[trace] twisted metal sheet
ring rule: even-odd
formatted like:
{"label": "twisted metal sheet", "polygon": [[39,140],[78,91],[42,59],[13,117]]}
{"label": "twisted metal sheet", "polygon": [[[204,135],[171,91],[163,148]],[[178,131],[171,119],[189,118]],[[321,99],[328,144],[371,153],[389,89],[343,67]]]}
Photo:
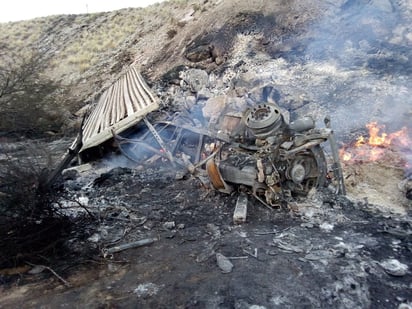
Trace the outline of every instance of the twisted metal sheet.
{"label": "twisted metal sheet", "polygon": [[129,70],[105,91],[103,93],[99,99],[94,109],[85,122],[82,129],[82,147],[80,151],[99,145],[111,138],[113,130],[117,134],[132,126],[141,120],[145,115],[159,108],[157,96],[155,97],[139,72],[135,66],[131,66]]}

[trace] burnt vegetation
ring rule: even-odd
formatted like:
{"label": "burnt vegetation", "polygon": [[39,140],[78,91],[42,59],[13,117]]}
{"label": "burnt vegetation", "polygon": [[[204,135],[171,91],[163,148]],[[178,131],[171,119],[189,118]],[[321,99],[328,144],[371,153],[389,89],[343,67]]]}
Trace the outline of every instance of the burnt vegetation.
{"label": "burnt vegetation", "polygon": [[51,157],[41,145],[26,143],[24,138],[43,138],[52,132],[59,132],[63,123],[63,117],[59,112],[57,105],[59,84],[47,77],[44,73],[48,66],[48,60],[39,52],[34,49],[16,52],[4,45],[0,57],[0,141],[16,143],[0,144],[0,236],[0,268],[17,266],[23,263],[36,262],[47,257],[52,257],[62,249],[61,244],[71,225],[70,219],[62,213],[56,202],[57,198],[62,193],[48,185],[48,176],[53,164]]}
{"label": "burnt vegetation", "polygon": [[41,159],[37,156],[40,152],[34,147],[30,147],[26,154],[18,159],[6,154],[6,160],[1,162],[2,166],[0,173],[0,232],[2,236],[0,240],[0,268],[17,266],[25,262],[34,262],[39,260],[41,256],[49,256],[59,248],[59,240],[62,235],[63,231],[67,230],[69,221],[67,217],[59,213],[58,209],[52,204],[57,195],[56,191],[50,190],[44,186],[47,178],[47,170],[41,167],[45,165],[38,160],[44,160],[45,155],[41,153]]}

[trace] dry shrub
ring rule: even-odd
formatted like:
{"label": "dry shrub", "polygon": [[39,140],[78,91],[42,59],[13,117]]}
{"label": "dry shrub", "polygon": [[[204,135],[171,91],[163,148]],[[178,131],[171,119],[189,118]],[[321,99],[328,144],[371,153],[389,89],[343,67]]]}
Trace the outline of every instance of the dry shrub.
{"label": "dry shrub", "polygon": [[46,262],[41,260],[59,251],[62,247],[63,235],[70,230],[70,219],[59,212],[54,203],[57,199],[58,192],[45,186],[48,173],[44,167],[50,165],[50,160],[34,146],[22,146],[9,150],[5,150],[3,145],[3,155],[0,162],[2,167],[0,171],[0,236],[0,269],[6,267],[13,267],[25,262]]}
{"label": "dry shrub", "polygon": [[57,107],[56,91],[62,87],[41,73],[48,67],[48,60],[44,58],[42,53],[34,49],[22,53],[13,50],[6,46],[0,56],[0,131],[8,133],[12,132],[21,134],[40,135],[46,131],[58,131],[64,120],[49,112],[58,110]]}

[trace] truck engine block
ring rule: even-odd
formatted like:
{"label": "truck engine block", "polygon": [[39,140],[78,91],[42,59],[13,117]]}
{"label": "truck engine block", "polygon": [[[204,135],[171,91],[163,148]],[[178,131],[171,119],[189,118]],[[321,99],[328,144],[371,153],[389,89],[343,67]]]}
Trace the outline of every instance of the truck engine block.
{"label": "truck engine block", "polygon": [[242,120],[232,143],[225,143],[217,152],[215,157],[207,162],[206,169],[212,184],[215,189],[228,193],[238,188],[251,191],[252,194],[260,200],[271,206],[278,205],[280,201],[290,197],[306,195],[313,188],[326,185],[327,181],[327,164],[323,150],[320,144],[326,141],[330,132],[326,129],[315,129],[314,120],[310,117],[305,117],[289,124],[285,122],[279,108],[272,104],[261,104],[246,112]]}

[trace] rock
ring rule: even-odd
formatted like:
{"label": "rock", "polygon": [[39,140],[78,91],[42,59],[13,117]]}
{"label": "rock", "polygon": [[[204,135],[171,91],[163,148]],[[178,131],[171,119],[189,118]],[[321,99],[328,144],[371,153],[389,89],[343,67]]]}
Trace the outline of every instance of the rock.
{"label": "rock", "polygon": [[90,242],[96,243],[100,241],[101,238],[99,234],[97,233],[95,233],[87,239]]}
{"label": "rock", "polygon": [[181,20],[179,20],[179,24],[183,24],[184,25],[188,22],[192,20],[193,20],[194,17],[193,16],[195,12],[195,11],[193,8],[189,10]]}
{"label": "rock", "polygon": [[208,89],[204,87],[205,88],[200,89],[197,93],[197,98],[198,102],[200,100],[205,100],[209,99],[212,95],[212,94]]}
{"label": "rock", "polygon": [[[187,109],[191,109],[196,103],[196,97],[194,96],[187,96],[185,99],[185,106]],[[201,93],[198,93],[198,97],[200,94]]]}
{"label": "rock", "polygon": [[225,61],[225,56],[224,58],[225,51],[225,47],[220,44],[212,44],[210,48],[210,52],[213,60],[214,60],[217,65],[220,65],[224,63]]}
{"label": "rock", "polygon": [[405,276],[408,271],[408,266],[402,263],[395,259],[388,259],[381,262],[379,263],[384,270],[389,274],[395,276]]}
{"label": "rock", "polygon": [[219,227],[214,224],[210,223],[209,222],[206,226],[208,233],[212,235],[212,239],[217,239],[221,238],[221,233]]}
{"label": "rock", "polygon": [[134,289],[133,293],[137,295],[139,297],[144,297],[153,296],[155,295],[159,292],[160,288],[161,287],[151,282],[147,283],[140,284]]}
{"label": "rock", "polygon": [[83,186],[84,185],[79,182],[74,180],[68,179],[67,181],[65,177],[64,179],[65,181],[65,187],[73,191],[77,191],[81,190]]}
{"label": "rock", "polygon": [[225,60],[224,57],[217,57],[215,58],[215,62],[218,66],[219,65],[223,64]]}
{"label": "rock", "polygon": [[197,93],[204,88],[207,88],[209,85],[208,80],[209,82],[209,77],[207,72],[203,70],[197,69],[190,69],[188,70],[180,73],[180,77],[189,87],[190,91],[194,92],[192,93]]}
{"label": "rock", "polygon": [[187,67],[183,65],[179,65],[174,67],[163,75],[161,78],[162,82],[169,84],[178,85],[179,85],[180,78],[180,74],[181,72],[186,70],[188,68]]}
{"label": "rock", "polygon": [[78,196],[78,201],[81,205],[85,207],[88,206],[89,202],[89,198],[86,196],[80,196],[79,198]]}
{"label": "rock", "polygon": [[211,98],[205,103],[205,105],[202,110],[203,114],[204,117],[210,119],[210,123],[215,123],[223,111],[226,106],[227,101],[226,96],[221,95],[223,96],[219,96]]}
{"label": "rock", "polygon": [[319,228],[322,230],[326,232],[330,232],[334,229],[334,225],[326,222],[322,222],[324,223],[320,224]]}
{"label": "rock", "polygon": [[186,51],[185,56],[189,61],[194,62],[198,62],[206,60],[212,57],[211,51],[211,47],[210,46],[205,44],[206,45],[199,45],[189,46]]}
{"label": "rock", "polygon": [[67,169],[63,171],[62,174],[64,180],[75,180],[78,176],[79,178],[79,172],[75,169]]}
{"label": "rock", "polygon": [[250,99],[257,103],[263,102],[272,103],[278,104],[280,99],[281,99],[281,95],[279,91],[271,85],[265,85],[251,90],[250,93]]}
{"label": "rock", "polygon": [[170,230],[175,228],[175,226],[176,226],[174,221],[169,221],[171,222],[165,222],[163,225],[164,228]]}
{"label": "rock", "polygon": [[216,259],[218,267],[221,269],[222,273],[229,273],[232,271],[233,267],[233,265],[228,258],[223,255],[219,253],[216,253]]}

